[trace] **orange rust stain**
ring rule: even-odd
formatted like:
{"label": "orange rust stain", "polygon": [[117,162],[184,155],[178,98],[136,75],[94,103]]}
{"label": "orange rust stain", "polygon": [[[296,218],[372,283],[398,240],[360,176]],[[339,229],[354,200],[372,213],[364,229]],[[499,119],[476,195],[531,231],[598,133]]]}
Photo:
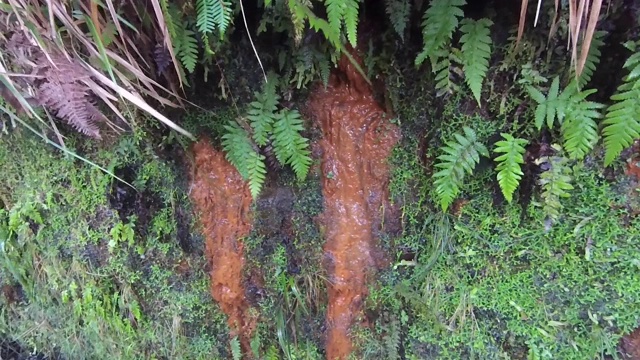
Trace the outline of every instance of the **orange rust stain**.
{"label": "orange rust stain", "polygon": [[376,249],[376,240],[383,218],[383,209],[387,209],[389,175],[387,157],[400,136],[398,129],[385,118],[385,112],[375,100],[371,89],[349,61],[343,58],[339,65],[339,72],[333,74],[328,87],[317,92],[310,99],[309,110],[323,135],[320,145],[322,149],[322,161],[324,208],[321,220],[324,224],[326,240],[324,248],[327,269],[330,275],[328,290],[329,301],[326,318],[328,331],[326,349],[328,359],[346,359],[352,351],[352,343],[348,332],[357,319],[362,317],[362,305],[367,292],[367,280],[376,269],[379,253]]}
{"label": "orange rust stain", "polygon": [[207,258],[211,266],[210,274],[212,295],[228,318],[232,337],[238,336],[244,351],[249,352],[251,335],[258,320],[248,314],[249,305],[246,300],[243,273],[244,259],[242,238],[248,235],[251,229],[250,208],[252,199],[248,185],[237,171],[225,158],[223,153],[213,148],[209,142],[205,140],[197,143],[193,146],[194,166],[192,173],[191,196],[200,215],[200,221],[206,240],[205,248]]}

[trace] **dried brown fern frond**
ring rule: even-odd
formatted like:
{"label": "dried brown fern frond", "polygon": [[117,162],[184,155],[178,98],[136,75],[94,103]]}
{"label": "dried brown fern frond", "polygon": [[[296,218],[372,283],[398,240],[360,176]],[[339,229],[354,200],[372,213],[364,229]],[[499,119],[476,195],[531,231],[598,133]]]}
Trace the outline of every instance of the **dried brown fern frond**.
{"label": "dried brown fern frond", "polygon": [[107,120],[90,100],[90,89],[82,82],[90,77],[83,67],[61,56],[52,56],[53,64],[48,64],[46,59],[40,59],[45,77],[37,87],[37,98],[42,105],[55,112],[56,116],[65,121],[81,133],[96,138],[101,138],[98,123]]}
{"label": "dried brown fern frond", "polygon": [[[181,100],[176,93],[165,88],[154,80],[150,62],[142,54],[151,53],[150,49],[141,48],[140,38],[161,40],[160,25],[149,23],[148,13],[140,15],[137,11],[127,12],[124,8],[140,6],[139,2],[124,2],[112,0],[83,2],[74,1],[9,0],[0,4],[0,34],[7,34],[6,38],[0,35],[0,47],[3,51],[2,61],[12,73],[34,75],[38,77],[25,86],[18,86],[13,78],[5,73],[0,74],[0,80],[14,92],[26,94],[29,87],[43,106],[84,134],[99,137],[99,123],[103,122],[115,128],[97,108],[94,101],[100,99],[123,122],[128,123],[128,118],[121,113],[128,102],[146,112],[173,129],[193,139],[192,135],[160,113],[144,99],[151,97],[161,104],[178,107],[171,99]],[[28,107],[31,115],[45,123],[32,109]],[[153,0],[155,8],[157,0]]]}

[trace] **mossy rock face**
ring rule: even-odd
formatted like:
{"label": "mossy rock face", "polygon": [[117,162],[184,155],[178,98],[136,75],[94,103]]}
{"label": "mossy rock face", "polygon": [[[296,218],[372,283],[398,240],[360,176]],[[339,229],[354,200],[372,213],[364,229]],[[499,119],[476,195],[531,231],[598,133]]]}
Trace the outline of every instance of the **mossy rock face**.
{"label": "mossy rock face", "polygon": [[[7,175],[5,185],[10,189],[12,208],[0,210],[0,226],[8,226],[9,238],[4,244],[5,257],[0,267],[0,277],[5,288],[20,289],[21,296],[4,296],[0,301],[11,304],[0,320],[0,331],[8,341],[15,339],[24,348],[36,348],[52,358],[159,358],[208,358],[212,355],[225,357],[228,332],[225,319],[212,303],[201,242],[191,229],[190,207],[181,176],[186,172],[173,159],[165,160],[157,157],[149,143],[126,134],[111,151],[86,145],[83,154],[104,167],[113,169],[138,188],[134,190],[89,165],[59,155],[28,134],[15,133],[4,140],[0,152],[0,170]],[[29,338],[13,338],[31,328]],[[67,139],[67,146],[73,146],[76,138]],[[49,325],[33,328],[34,323]]]}

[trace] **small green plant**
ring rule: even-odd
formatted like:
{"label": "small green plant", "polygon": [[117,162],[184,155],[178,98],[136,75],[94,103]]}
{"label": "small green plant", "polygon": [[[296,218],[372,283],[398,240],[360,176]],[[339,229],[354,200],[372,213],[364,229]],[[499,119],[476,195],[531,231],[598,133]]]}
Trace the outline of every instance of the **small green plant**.
{"label": "small green plant", "polygon": [[135,240],[134,223],[129,223],[125,224],[119,221],[110,231],[111,238],[109,242],[108,241],[109,250],[113,251],[115,247],[122,243],[124,243],[129,246],[133,246]]}
{"label": "small green plant", "polygon": [[551,156],[543,157],[537,160],[537,164],[545,164],[548,169],[540,175],[539,184],[542,188],[541,198],[543,211],[547,220],[553,223],[559,218],[563,206],[561,200],[570,196],[567,190],[572,190],[573,186],[570,183],[572,179],[570,175],[571,170],[568,166],[569,159],[563,156],[563,151],[561,146],[555,144],[551,146],[557,153]]}
{"label": "small green plant", "polygon": [[525,139],[515,138],[510,134],[502,133],[503,140],[497,142],[494,152],[503,154],[494,159],[498,164],[496,168],[498,172],[497,179],[503,194],[508,202],[512,202],[513,194],[519,183],[523,175],[521,166],[524,162],[525,145],[529,142]]}
{"label": "small green plant", "polygon": [[545,124],[551,130],[557,122],[560,126],[564,140],[564,147],[572,159],[582,159],[594,146],[598,139],[597,126],[596,120],[602,116],[598,110],[604,108],[604,105],[585,99],[596,90],[579,90],[577,82],[573,80],[561,92],[559,91],[560,83],[559,76],[553,79],[546,96],[539,90],[531,85],[527,87],[529,95],[537,104],[535,112],[535,125],[540,130]]}
{"label": "small green plant", "polygon": [[484,18],[476,21],[469,19],[462,20],[460,29],[463,34],[460,39],[461,45],[461,58],[466,81],[479,106],[481,106],[481,94],[483,81],[487,73],[491,54],[491,46],[492,42],[490,34],[490,26],[493,24],[491,20]]}
{"label": "small green plant", "polygon": [[266,175],[265,155],[260,154],[258,146],[272,145],[277,160],[284,165],[290,165],[294,171],[299,181],[303,181],[306,177],[311,164],[311,160],[308,140],[301,135],[304,130],[303,122],[298,111],[285,108],[278,110],[279,97],[276,93],[275,86],[277,79],[273,78],[265,84],[262,92],[255,94],[256,100],[249,105],[247,116],[249,123],[246,127],[242,127],[239,123],[247,123],[243,118],[232,121],[225,127],[226,133],[222,137],[222,142],[227,158],[238,170],[243,177],[249,181],[252,196],[256,198],[262,188]]}
{"label": "small green plant", "polygon": [[425,59],[429,58],[433,67],[438,63],[438,59],[445,56],[440,50],[445,50],[448,46],[459,23],[459,19],[465,16],[461,7],[466,4],[466,0],[436,0],[431,2],[430,6],[425,12],[422,23],[422,31],[424,42],[423,50],[418,55],[415,60],[415,65],[421,65]]}
{"label": "small green plant", "polygon": [[446,211],[458,194],[466,174],[471,174],[476,165],[480,160],[480,155],[489,156],[487,148],[477,140],[476,132],[465,126],[463,130],[464,135],[459,133],[454,134],[455,140],[446,142],[446,145],[440,149],[444,153],[436,158],[440,161],[434,165],[440,170],[433,175],[436,194],[443,211]]}
{"label": "small green plant", "polygon": [[611,98],[614,102],[607,110],[604,122],[603,136],[606,151],[604,160],[605,166],[609,166],[620,154],[624,148],[630,146],[634,140],[640,137],[640,50],[638,50],[639,42],[629,42],[624,45],[633,52],[624,64],[624,68],[630,72],[624,79],[623,84],[619,86],[616,93]]}

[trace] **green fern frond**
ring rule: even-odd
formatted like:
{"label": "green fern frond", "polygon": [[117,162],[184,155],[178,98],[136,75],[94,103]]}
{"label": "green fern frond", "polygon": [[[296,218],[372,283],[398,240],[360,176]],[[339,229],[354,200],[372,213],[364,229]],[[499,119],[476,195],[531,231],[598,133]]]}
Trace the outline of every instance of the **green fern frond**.
{"label": "green fern frond", "polygon": [[440,50],[436,56],[437,62],[432,66],[432,70],[435,74],[435,80],[436,96],[439,97],[446,94],[450,94],[457,90],[458,88],[457,84],[452,80],[453,75],[454,63],[460,63],[460,59],[455,54],[460,52],[454,48],[445,48]]}
{"label": "green fern frond", "polygon": [[565,88],[562,93],[559,93],[559,77],[555,77],[552,82],[546,97],[541,91],[532,86],[526,87],[531,98],[538,104],[535,111],[535,124],[539,131],[545,123],[545,119],[548,128],[553,128],[556,118],[561,125],[567,109],[570,105],[572,98],[577,93],[577,88],[574,82]]}
{"label": "green fern frond", "polygon": [[359,0],[343,0],[346,6],[344,14],[344,19],[347,38],[350,44],[355,48],[357,45],[357,31],[359,16]]}
{"label": "green fern frond", "polygon": [[571,159],[582,159],[594,146],[598,139],[597,126],[596,120],[602,117],[598,110],[604,107],[602,104],[585,100],[587,96],[597,91],[595,90],[590,90],[586,91],[582,91],[573,96],[570,105],[567,109],[565,118],[562,124],[561,130],[564,140],[564,146]]}
{"label": "green fern frond", "polygon": [[467,127],[463,127],[464,135],[458,133],[454,134],[455,141],[446,142],[446,145],[442,147],[443,154],[438,157],[439,162],[434,165],[441,170],[432,175],[435,179],[434,183],[436,188],[435,191],[443,211],[446,211],[458,194],[464,178],[465,173],[471,174],[476,165],[480,160],[480,155],[488,156],[488,150],[482,143],[478,142],[475,132]]}
{"label": "green fern frond", "polygon": [[196,64],[198,60],[198,44],[193,31],[183,28],[178,32],[179,39],[175,46],[180,46],[176,48],[176,53],[178,57],[183,65],[190,73],[194,71]]}
{"label": "green fern frond", "polygon": [[249,185],[252,195],[255,199],[259,193],[266,177],[266,167],[264,161],[264,156],[256,152],[247,132],[234,120],[227,125],[223,125],[226,132],[222,137],[222,144],[228,161],[233,164],[244,179],[249,181]]}
{"label": "green fern frond", "polygon": [[256,199],[260,192],[265,180],[267,171],[266,170],[265,160],[265,156],[262,155],[254,151],[247,154],[246,165],[249,183],[249,187],[253,198]]}
{"label": "green fern frond", "polygon": [[196,25],[199,31],[205,36],[213,32],[217,26],[219,30],[222,38],[231,20],[231,6],[230,2],[221,0],[196,0],[196,10],[197,16],[196,21]]}
{"label": "green fern frond", "polygon": [[[591,43],[582,73],[577,79],[579,88],[583,87],[591,80],[592,76],[600,62],[601,53],[600,49],[604,44],[604,38],[608,33],[604,31],[596,31],[593,36]],[[571,67],[572,71],[572,75],[575,79],[575,67]]]}
{"label": "green fern frond", "polygon": [[411,10],[411,2],[404,0],[385,0],[385,10],[388,15],[392,25],[394,29],[399,36],[404,42],[404,35],[406,27],[409,22],[409,18]]}
{"label": "green fern frond", "polygon": [[345,15],[347,8],[347,3],[342,0],[325,0],[325,4],[327,11],[327,19],[330,26],[336,33],[340,33],[342,28],[343,19]]}
{"label": "green fern frond", "polygon": [[275,88],[271,86],[265,86],[264,90],[260,93],[255,93],[255,100],[249,104],[249,109],[247,112],[247,117],[253,130],[253,138],[259,146],[265,146],[268,141],[270,132],[272,131],[272,125],[276,118],[276,114],[279,97],[275,92]]}
{"label": "green fern frond", "polygon": [[284,109],[277,114],[275,123],[273,125],[273,134],[272,141],[277,160],[282,164],[291,165],[298,179],[302,181],[305,179],[312,161],[311,160],[308,139],[304,138],[300,133],[304,130],[303,122],[298,111]]}
{"label": "green fern frond", "polygon": [[237,336],[234,336],[230,341],[230,347],[232,355],[233,360],[241,360],[242,356],[240,342]]}
{"label": "green fern frond", "polygon": [[232,10],[230,2],[221,0],[208,0],[213,1],[218,4],[213,7],[213,18],[219,29],[221,37],[223,37],[231,21]]}
{"label": "green fern frond", "polygon": [[435,54],[449,43],[455,30],[458,26],[460,18],[465,16],[461,7],[466,4],[466,0],[434,0],[424,14],[422,24],[422,29],[424,45],[421,53],[416,57],[415,64],[420,66],[428,56],[431,60],[432,64],[436,62]]}
{"label": "green fern frond", "polygon": [[561,202],[561,198],[566,198],[570,196],[568,191],[573,189],[571,183],[570,169],[568,165],[568,159],[562,155],[562,148],[554,143],[553,148],[557,151],[556,155],[548,157],[543,157],[537,160],[539,164],[544,163],[548,163],[548,170],[543,172],[540,176],[539,184],[542,188],[541,198],[543,203],[543,211],[547,219],[552,223],[558,219],[563,206]]}
{"label": "green fern frond", "polygon": [[460,29],[463,34],[459,40],[462,44],[461,53],[465,78],[466,82],[471,90],[479,105],[482,104],[480,100],[481,96],[482,84],[488,70],[492,42],[490,34],[490,26],[493,24],[491,20],[484,18],[479,20],[464,19],[461,24],[462,25]]}
{"label": "green fern frond", "polygon": [[497,142],[493,152],[502,154],[494,160],[499,163],[496,168],[498,170],[497,179],[500,187],[505,198],[508,202],[512,201],[514,191],[518,186],[523,174],[521,166],[524,162],[525,145],[529,142],[525,139],[515,138],[510,134],[502,133],[503,140]]}
{"label": "green fern frond", "polygon": [[624,68],[629,70],[629,74],[625,77],[623,84],[619,86],[617,92],[611,98],[614,102],[608,109],[603,123],[605,126],[603,131],[605,150],[605,166],[608,166],[619,156],[623,149],[631,145],[634,140],[640,137],[640,51],[635,51],[624,64]]}

